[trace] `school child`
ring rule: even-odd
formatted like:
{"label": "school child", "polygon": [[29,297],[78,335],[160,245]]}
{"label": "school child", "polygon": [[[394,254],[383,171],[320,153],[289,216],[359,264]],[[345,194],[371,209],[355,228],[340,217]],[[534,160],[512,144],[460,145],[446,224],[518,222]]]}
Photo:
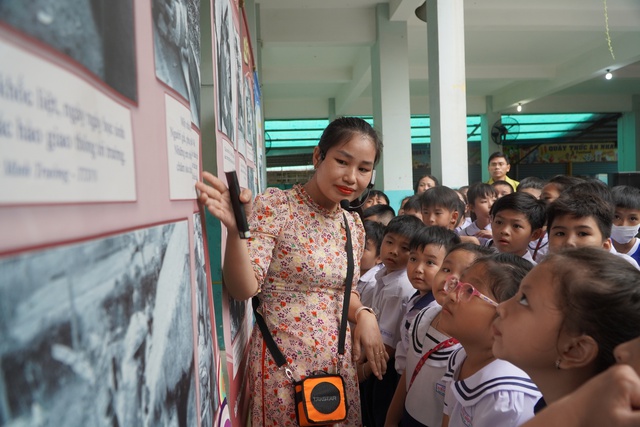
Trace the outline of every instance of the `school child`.
{"label": "school child", "polygon": [[444,386],[441,380],[445,370],[448,356],[460,345],[454,342],[445,343],[451,337],[443,332],[439,327],[441,307],[445,297],[444,286],[447,276],[457,277],[478,258],[492,254],[490,249],[470,243],[463,243],[453,247],[447,254],[433,280],[432,292],[435,299],[430,305],[418,312],[410,326],[406,358],[406,369],[400,379],[387,415],[385,426],[395,427],[400,424],[405,427],[440,426],[442,421]]}
{"label": "school child", "polygon": [[409,260],[407,266],[407,275],[411,284],[416,291],[408,301],[406,310],[401,323],[401,339],[396,346],[395,369],[401,375],[405,369],[406,351],[409,341],[408,331],[413,320],[419,311],[435,300],[432,291],[433,281],[448,251],[455,245],[460,244],[460,238],[454,232],[443,227],[435,226],[422,228],[411,240]]}
{"label": "school child", "polygon": [[584,247],[550,254],[525,277],[516,295],[498,307],[494,328],[495,337],[493,351],[496,357],[509,361],[525,371],[540,389],[544,399],[537,405],[537,409],[554,402],[575,390],[591,378],[615,363],[614,348],[624,342],[640,336],[640,272],[618,257],[596,248]]}
{"label": "school child", "polygon": [[499,181],[495,181],[490,185],[493,186],[496,192],[497,196],[497,198],[500,198],[506,195],[511,194],[515,192],[514,188],[509,182],[502,180],[497,180]]}
{"label": "school child", "polygon": [[547,407],[521,427],[547,427],[551,426],[574,427],[593,426],[628,427],[640,425],[640,411],[638,403],[640,399],[640,338],[636,338],[617,346],[613,351],[618,364],[609,368],[604,372],[592,378],[575,391]]}
{"label": "school child", "polygon": [[372,303],[372,295],[376,282],[375,275],[383,266],[380,257],[380,248],[384,234],[385,226],[379,222],[373,221],[364,221],[365,237],[365,246],[360,263],[360,278],[356,288],[360,296],[360,300],[364,306],[370,307]]}
{"label": "school child", "polygon": [[387,362],[387,370],[381,381],[375,377],[369,378],[371,374],[371,368],[368,363],[360,364],[358,374],[361,381],[365,379],[367,383],[361,384],[362,408],[364,425],[371,426],[383,425],[387,410],[397,383],[398,375],[394,367],[395,348],[400,338],[400,329],[402,317],[406,309],[406,305],[414,290],[407,276],[406,270],[409,257],[409,247],[411,240],[420,229],[424,227],[421,221],[414,216],[402,215],[393,219],[385,229],[380,252],[380,257],[384,266],[376,275],[376,284],[373,291],[371,307],[378,318],[379,329],[389,358]]}
{"label": "school child", "polygon": [[463,207],[464,205],[464,213],[462,220],[459,220],[457,225],[454,231],[459,234],[459,231],[467,227],[473,221],[471,217],[468,201],[467,195],[469,186],[464,186],[454,190],[458,195],[458,196],[461,201]]}
{"label": "school child", "polygon": [[583,181],[581,178],[567,175],[555,175],[554,177],[550,178],[544,186],[541,193],[540,199],[544,201],[548,205],[558,198],[566,189]]}
{"label": "school child", "polygon": [[411,215],[416,217],[422,221],[422,216],[420,200],[420,195],[415,195],[410,197],[404,205],[403,214],[407,215]]}
{"label": "school child", "polygon": [[536,198],[540,200],[542,191],[546,182],[546,181],[540,178],[534,176],[530,176],[522,179],[515,192],[525,192],[530,194]]}
{"label": "school child", "polygon": [[477,238],[480,245],[484,245],[492,238],[491,227],[491,220],[490,211],[493,204],[497,198],[497,192],[493,186],[482,182],[471,184],[467,193],[468,205],[473,221],[466,227],[457,232],[461,236],[473,236]]}
{"label": "school child", "polygon": [[459,341],[462,346],[450,355],[444,378],[446,385],[442,426],[506,427],[519,425],[533,416],[534,406],[541,396],[535,385],[523,371],[505,360],[497,359],[492,353],[493,339],[492,326],[498,304],[510,298],[515,294],[522,279],[531,269],[532,263],[510,253],[501,253],[480,259],[465,270],[460,278],[450,277],[445,284],[445,290],[449,292],[443,303],[440,325],[444,331]]}
{"label": "school child", "polygon": [[420,200],[422,212],[422,220],[425,225],[438,225],[453,230],[462,219],[461,216],[464,216],[464,207],[461,208],[462,203],[457,193],[449,187],[443,186],[439,186],[430,188],[420,195]]}
{"label": "school child", "polygon": [[640,189],[630,186],[622,185],[613,187],[612,194],[615,207],[613,224],[611,234],[612,243],[617,252],[631,256],[636,262],[640,262],[640,239],[636,238],[640,225]]}
{"label": "school child", "polygon": [[405,196],[401,201],[400,206],[398,210],[398,215],[403,215],[404,213],[404,209],[406,202],[413,196]]}
{"label": "school child", "polygon": [[524,258],[534,263],[528,248],[530,242],[538,240],[544,233],[543,229],[546,219],[544,203],[530,195],[526,193],[514,193],[498,199],[491,208],[492,223],[491,224],[493,239],[489,244],[500,252],[513,254]]}
{"label": "school child", "polygon": [[384,204],[375,204],[363,210],[361,217],[363,221],[376,221],[381,223],[385,226],[396,216],[394,210],[391,206]]}
{"label": "school child", "polygon": [[553,252],[564,248],[587,247],[594,247],[604,249],[624,259],[640,270],[637,262],[629,256],[612,250],[612,246],[610,238],[614,216],[614,207],[597,195],[584,192],[574,196],[566,195],[562,196],[555,200],[547,209],[547,226],[549,237],[549,251]]}

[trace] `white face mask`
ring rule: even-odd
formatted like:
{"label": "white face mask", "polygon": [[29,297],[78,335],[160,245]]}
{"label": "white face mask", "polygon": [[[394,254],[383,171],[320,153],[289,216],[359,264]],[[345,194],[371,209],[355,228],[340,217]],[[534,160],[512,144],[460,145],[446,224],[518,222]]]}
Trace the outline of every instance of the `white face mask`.
{"label": "white face mask", "polygon": [[614,225],[612,226],[611,237],[615,242],[622,244],[626,244],[632,241],[638,232],[639,228],[640,228],[640,224],[635,226],[618,226]]}

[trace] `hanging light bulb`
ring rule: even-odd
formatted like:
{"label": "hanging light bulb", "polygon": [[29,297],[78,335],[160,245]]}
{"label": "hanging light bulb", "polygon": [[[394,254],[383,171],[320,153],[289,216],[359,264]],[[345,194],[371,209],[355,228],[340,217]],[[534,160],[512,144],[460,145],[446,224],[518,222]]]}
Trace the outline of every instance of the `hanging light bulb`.
{"label": "hanging light bulb", "polygon": [[609,69],[606,70],[605,79],[607,80],[611,80],[613,76]]}
{"label": "hanging light bulb", "polygon": [[522,105],[520,102],[516,108],[517,112],[521,112],[522,110]]}

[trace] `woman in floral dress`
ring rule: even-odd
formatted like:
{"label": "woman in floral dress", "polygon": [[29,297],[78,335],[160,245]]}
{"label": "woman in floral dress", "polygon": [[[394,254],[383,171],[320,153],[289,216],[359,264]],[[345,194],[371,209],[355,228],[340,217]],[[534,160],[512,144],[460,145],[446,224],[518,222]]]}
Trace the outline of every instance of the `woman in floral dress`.
{"label": "woman in floral dress", "polygon": [[[338,118],[326,128],[313,154],[314,174],[308,182],[288,190],[270,189],[255,199],[249,218],[252,238],[247,241],[239,239],[227,189],[223,182],[207,172],[202,174],[211,186],[199,182],[200,200],[228,229],[223,275],[228,291],[235,299],[242,300],[258,295],[260,302],[260,310],[279,348],[285,356],[296,380],[320,369],[334,374],[338,368],[337,345],[347,269],[345,217],[345,212],[351,232],[355,262],[353,288],[357,284],[359,273],[358,265],[364,248],[364,229],[358,215],[341,209],[340,200],[356,200],[366,189],[381,153],[382,143],[369,124],[359,118]],[[292,384],[282,369],[278,369],[256,324],[253,331],[250,350],[251,417],[253,426],[296,426]],[[349,411],[345,426],[361,426],[360,405],[355,359],[368,360],[375,375],[380,378],[385,371],[387,358],[375,316],[363,308],[356,292],[350,297],[349,320],[355,324],[352,346],[351,331],[347,329],[346,354],[339,370],[345,380]],[[248,203],[251,196],[245,191],[240,198]]]}

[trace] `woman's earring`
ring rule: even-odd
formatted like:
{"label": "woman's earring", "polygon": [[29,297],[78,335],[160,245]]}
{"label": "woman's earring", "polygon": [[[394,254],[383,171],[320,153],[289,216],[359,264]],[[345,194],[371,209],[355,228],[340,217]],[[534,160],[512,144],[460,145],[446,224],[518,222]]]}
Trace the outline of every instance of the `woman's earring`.
{"label": "woman's earring", "polygon": [[555,368],[559,370],[560,368],[561,360],[559,359],[557,359],[555,363]]}

